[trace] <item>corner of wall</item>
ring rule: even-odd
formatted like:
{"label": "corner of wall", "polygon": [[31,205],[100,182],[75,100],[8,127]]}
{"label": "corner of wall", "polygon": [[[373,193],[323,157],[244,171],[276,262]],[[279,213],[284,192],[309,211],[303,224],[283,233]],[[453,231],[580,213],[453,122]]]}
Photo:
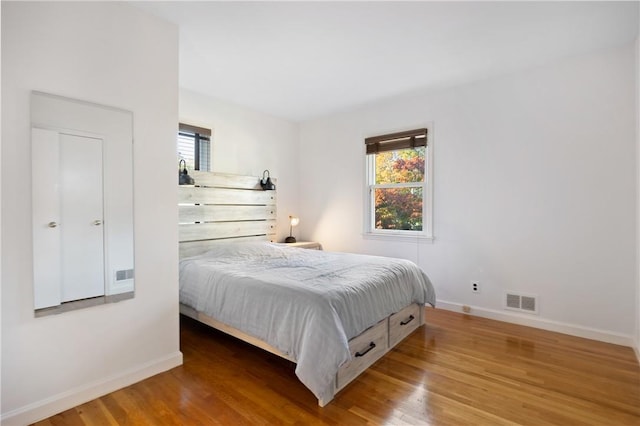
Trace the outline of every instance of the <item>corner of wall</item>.
{"label": "corner of wall", "polygon": [[[635,47],[635,67],[636,89],[636,106],[635,110],[636,126],[636,325],[635,344],[634,348],[639,365],[640,363],[640,33],[636,36]],[[638,8],[638,19],[637,24],[640,28],[640,8]]]}
{"label": "corner of wall", "polygon": [[[636,37],[635,48],[635,68],[636,90],[636,106],[635,110],[636,128],[636,254],[636,296],[635,343],[634,349],[639,363],[640,363],[640,35]],[[640,12],[637,20],[640,24]]]}
{"label": "corner of wall", "polygon": [[[178,27],[130,5],[101,2],[2,2],[2,104],[12,108],[2,108],[2,129],[2,178],[19,172],[31,177],[31,157],[29,91],[34,89],[134,112],[134,195],[136,295],[129,300],[42,318],[33,317],[32,259],[31,223],[31,214],[25,214],[25,205],[14,200],[31,200],[31,187],[2,184],[2,244],[11,242],[11,250],[2,249],[2,381],[0,421],[4,424],[27,424],[182,364],[182,355],[179,350],[178,271],[175,163],[175,132],[178,116]],[[154,161],[136,159],[135,152],[152,152]],[[7,151],[24,161],[7,161]],[[158,259],[175,259],[175,262],[158,262]],[[44,63],[48,66],[32,67],[32,63]],[[85,61],[86,67],[77,67],[78,61]],[[118,21],[118,27],[103,24]]]}

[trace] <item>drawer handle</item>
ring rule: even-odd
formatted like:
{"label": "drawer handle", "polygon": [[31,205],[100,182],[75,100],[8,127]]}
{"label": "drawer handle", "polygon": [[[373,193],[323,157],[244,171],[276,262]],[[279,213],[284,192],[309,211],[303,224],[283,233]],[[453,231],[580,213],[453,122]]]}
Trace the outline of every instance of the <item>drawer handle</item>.
{"label": "drawer handle", "polygon": [[370,342],[369,347],[365,350],[362,352],[357,352],[355,353],[355,357],[361,357],[365,355],[370,351],[376,347],[376,345],[374,342]]}
{"label": "drawer handle", "polygon": [[408,324],[413,320],[416,318],[412,315],[410,315],[408,319],[405,321],[400,322],[400,325],[403,326]]}

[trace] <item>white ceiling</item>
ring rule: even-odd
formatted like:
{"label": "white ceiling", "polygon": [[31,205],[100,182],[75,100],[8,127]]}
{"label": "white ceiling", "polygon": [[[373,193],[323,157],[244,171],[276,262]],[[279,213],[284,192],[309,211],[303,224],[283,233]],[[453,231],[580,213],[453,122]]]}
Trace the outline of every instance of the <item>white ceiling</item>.
{"label": "white ceiling", "polygon": [[182,2],[134,2],[139,7],[180,25],[180,86],[188,89],[295,121],[301,121],[394,96],[446,87],[538,65],[562,57],[631,42],[638,33],[638,2]]}

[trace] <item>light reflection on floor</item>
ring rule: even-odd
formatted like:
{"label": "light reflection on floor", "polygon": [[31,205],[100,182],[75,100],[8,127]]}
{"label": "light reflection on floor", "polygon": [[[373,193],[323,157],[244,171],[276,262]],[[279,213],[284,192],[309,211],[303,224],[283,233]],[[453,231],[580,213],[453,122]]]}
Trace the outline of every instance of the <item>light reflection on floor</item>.
{"label": "light reflection on floor", "polygon": [[[423,382],[422,386],[416,388],[401,401],[394,401],[394,408],[389,415],[384,424],[386,426],[415,425],[427,425],[431,424],[429,416],[429,399],[430,393],[427,388],[426,380],[427,372],[423,372],[419,382]],[[409,412],[416,413],[417,416],[406,414]]]}

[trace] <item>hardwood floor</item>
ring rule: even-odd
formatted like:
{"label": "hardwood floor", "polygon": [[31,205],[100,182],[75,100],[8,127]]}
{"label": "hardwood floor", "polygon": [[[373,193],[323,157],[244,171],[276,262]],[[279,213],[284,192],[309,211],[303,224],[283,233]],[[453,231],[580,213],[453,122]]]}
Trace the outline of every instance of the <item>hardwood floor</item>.
{"label": "hardwood floor", "polygon": [[292,363],[218,332],[185,317],[181,317],[181,346],[184,356],[184,365],[37,423],[42,425],[197,425],[287,424],[488,425],[524,424],[529,425],[640,425],[640,370],[633,349],[441,310],[426,309],[426,325],[412,334],[345,389],[326,408],[319,408],[313,395],[297,380]]}

